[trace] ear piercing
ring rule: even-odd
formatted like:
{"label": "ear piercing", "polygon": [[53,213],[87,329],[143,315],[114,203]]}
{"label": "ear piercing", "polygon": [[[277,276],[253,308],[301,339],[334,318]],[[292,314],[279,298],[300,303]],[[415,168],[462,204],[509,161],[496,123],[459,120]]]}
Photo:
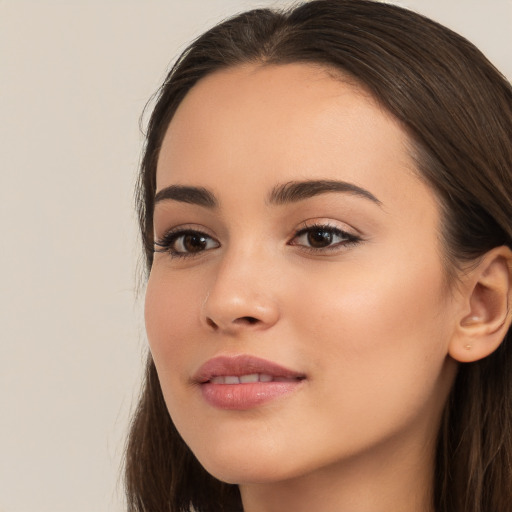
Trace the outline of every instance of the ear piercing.
{"label": "ear piercing", "polygon": [[470,350],[472,348],[471,344],[468,344],[464,346],[465,351],[466,350]]}

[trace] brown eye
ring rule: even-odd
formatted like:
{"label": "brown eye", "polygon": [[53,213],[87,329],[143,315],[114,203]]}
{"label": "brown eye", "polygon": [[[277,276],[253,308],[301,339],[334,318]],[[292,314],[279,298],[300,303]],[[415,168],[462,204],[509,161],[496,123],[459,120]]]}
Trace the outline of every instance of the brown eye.
{"label": "brown eye", "polygon": [[166,252],[173,256],[192,256],[220,246],[219,242],[208,235],[199,231],[189,230],[183,230],[169,233],[160,240],[154,243],[157,248],[154,252]]}
{"label": "brown eye", "polygon": [[317,248],[321,248],[329,246],[333,240],[333,233],[322,228],[315,228],[307,233],[307,238],[308,244],[312,247]]}
{"label": "brown eye", "polygon": [[323,249],[335,249],[342,246],[359,242],[360,238],[357,236],[343,231],[335,227],[327,225],[317,225],[305,228],[297,232],[290,245],[298,246],[302,246],[307,249],[320,251]]}
{"label": "brown eye", "polygon": [[175,245],[180,245],[183,250],[176,249],[180,252],[187,252],[192,253],[201,251],[206,249],[208,241],[206,236],[199,234],[189,233],[176,240]]}

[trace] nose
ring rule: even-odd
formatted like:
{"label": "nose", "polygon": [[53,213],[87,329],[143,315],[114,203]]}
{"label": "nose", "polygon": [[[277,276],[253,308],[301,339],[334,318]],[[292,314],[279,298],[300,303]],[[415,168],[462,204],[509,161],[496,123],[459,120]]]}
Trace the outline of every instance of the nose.
{"label": "nose", "polygon": [[276,291],[276,280],[275,269],[270,261],[255,257],[254,251],[250,254],[246,251],[242,251],[237,254],[228,255],[219,263],[205,299],[201,313],[203,321],[208,329],[233,335],[248,330],[263,330],[271,327],[279,320],[279,310]]}

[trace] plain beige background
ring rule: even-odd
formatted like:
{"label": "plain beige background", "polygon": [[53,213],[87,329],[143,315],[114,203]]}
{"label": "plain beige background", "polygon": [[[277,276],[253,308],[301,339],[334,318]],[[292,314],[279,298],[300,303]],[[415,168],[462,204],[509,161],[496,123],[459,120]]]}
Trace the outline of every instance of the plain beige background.
{"label": "plain beige background", "polygon": [[[253,6],[284,5],[290,2],[262,0],[74,0],[0,0],[0,142],[2,161],[0,185],[1,280],[0,291],[0,512],[95,512],[123,510],[122,489],[118,477],[130,407],[135,403],[145,347],[140,299],[135,296],[138,250],[132,193],[142,141],[137,122],[144,105],[185,43],[225,16]],[[510,79],[512,75],[512,0],[404,0],[397,3],[414,8],[454,28],[476,43]]]}

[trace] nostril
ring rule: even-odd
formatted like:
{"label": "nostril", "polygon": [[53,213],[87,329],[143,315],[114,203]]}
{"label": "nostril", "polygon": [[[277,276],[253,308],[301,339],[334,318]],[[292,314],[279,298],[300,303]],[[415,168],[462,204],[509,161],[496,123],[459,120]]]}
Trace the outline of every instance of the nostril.
{"label": "nostril", "polygon": [[231,325],[231,327],[235,327],[251,326],[259,323],[262,321],[257,318],[249,316],[240,317],[235,319],[231,322],[229,322],[224,326],[222,322],[220,323],[215,322],[212,318],[206,316],[206,325],[214,331],[228,329]]}
{"label": "nostril", "polygon": [[235,323],[243,323],[251,325],[258,323],[259,320],[257,318],[248,316],[244,316],[246,317],[241,317],[235,320]]}
{"label": "nostril", "polygon": [[210,318],[207,318],[206,321],[207,325],[215,330],[218,329],[218,325]]}

